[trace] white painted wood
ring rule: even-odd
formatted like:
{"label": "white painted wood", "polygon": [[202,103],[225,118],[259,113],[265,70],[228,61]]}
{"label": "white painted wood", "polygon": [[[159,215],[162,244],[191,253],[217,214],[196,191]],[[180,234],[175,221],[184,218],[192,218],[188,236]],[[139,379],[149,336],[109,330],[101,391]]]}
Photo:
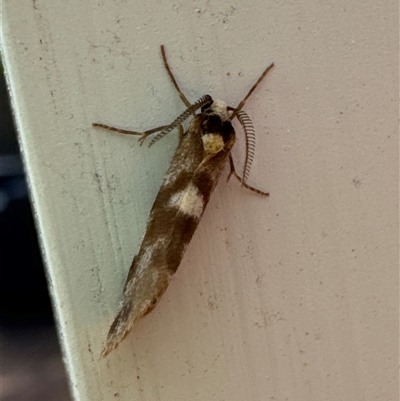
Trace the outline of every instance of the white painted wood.
{"label": "white painted wood", "polygon": [[[2,30],[3,54],[45,257],[65,358],[76,400],[362,400],[397,400],[398,272],[397,197],[398,101],[398,3],[394,1],[276,2],[251,1],[139,2],[117,1],[6,1],[2,2]],[[257,130],[257,152],[250,183],[272,192],[267,200],[241,189],[236,182],[220,182],[175,278],[156,310],[141,321],[121,346],[106,359],[99,357],[110,324],[116,312],[128,267],[140,243],[149,210],[177,142],[174,133],[151,148],[139,147],[136,140],[90,128],[95,120],[141,130],[169,122],[184,109],[163,68],[159,51],[160,43],[166,44],[170,62],[183,90],[193,102],[206,93],[236,105],[268,63],[275,61],[276,67],[245,107]],[[235,160],[243,156],[243,148],[239,143],[234,150]]]}

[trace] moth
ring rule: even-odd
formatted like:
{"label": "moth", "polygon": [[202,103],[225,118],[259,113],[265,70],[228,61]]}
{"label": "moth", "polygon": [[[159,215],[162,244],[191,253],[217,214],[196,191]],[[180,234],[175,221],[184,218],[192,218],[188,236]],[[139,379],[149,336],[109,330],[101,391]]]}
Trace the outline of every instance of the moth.
{"label": "moth", "polygon": [[[185,111],[170,124],[142,132],[129,131],[100,123],[92,123],[95,127],[130,135],[140,135],[139,140],[141,144],[149,135],[157,134],[150,140],[149,147],[176,128],[179,130],[179,144],[170,164],[150,213],[145,234],[138,253],[134,258],[127,277],[122,300],[118,313],[110,328],[102,355],[106,356],[124,339],[138,320],[153,310],[168,286],[182,259],[184,253],[197,227],[212,193],[224,168],[229,160],[230,172],[228,179],[233,175],[245,188],[264,196],[270,195],[247,184],[248,177],[255,150],[255,130],[249,117],[242,109],[246,101],[275,64],[269,65],[236,108],[230,107],[220,100],[214,100],[207,94],[191,105],[181,90],[169,66],[163,44],[161,54],[165,68],[175,88],[186,107]],[[236,173],[231,154],[231,150],[235,142],[235,132],[231,121],[236,117],[243,128],[246,139],[246,154],[242,176]],[[185,132],[182,125],[190,116],[192,120]]]}

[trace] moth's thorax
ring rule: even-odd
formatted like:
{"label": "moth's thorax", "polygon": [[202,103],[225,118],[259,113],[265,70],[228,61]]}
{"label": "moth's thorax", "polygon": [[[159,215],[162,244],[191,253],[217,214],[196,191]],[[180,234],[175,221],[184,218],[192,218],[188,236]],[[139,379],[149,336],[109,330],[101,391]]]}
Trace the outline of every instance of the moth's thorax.
{"label": "moth's thorax", "polygon": [[202,136],[202,140],[205,153],[208,154],[215,154],[223,150],[224,146],[224,141],[222,135],[218,133],[207,133]]}

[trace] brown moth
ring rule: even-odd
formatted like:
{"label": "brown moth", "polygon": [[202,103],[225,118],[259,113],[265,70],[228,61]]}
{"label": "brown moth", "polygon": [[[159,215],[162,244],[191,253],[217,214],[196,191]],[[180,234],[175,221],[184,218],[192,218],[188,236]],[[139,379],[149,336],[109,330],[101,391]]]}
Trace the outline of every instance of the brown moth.
{"label": "brown moth", "polygon": [[[177,127],[180,133],[179,143],[156,199],[151,210],[144,237],[138,253],[134,258],[126,281],[122,301],[117,315],[111,326],[102,355],[106,356],[119,345],[139,319],[152,311],[162,296],[179,265],[224,167],[229,160],[231,170],[228,179],[232,175],[239,180],[244,187],[266,197],[268,193],[255,189],[246,183],[255,150],[255,138],[254,129],[250,119],[242,109],[246,101],[273,66],[269,65],[245,97],[236,108],[229,107],[221,100],[214,101],[209,95],[205,95],[194,104],[190,103],[180,89],[168,64],[164,46],[160,48],[165,68],[180,97],[186,106],[186,110],[171,124],[143,132],[129,131],[94,122],[93,126],[125,134],[140,135],[141,144],[151,134],[158,133],[151,141],[149,146]],[[231,150],[235,142],[235,133],[231,121],[236,116],[244,130],[246,137],[246,157],[242,177],[236,173],[231,154]],[[183,129],[182,123],[192,115],[192,120],[185,133]],[[200,114],[195,112],[200,109]]]}

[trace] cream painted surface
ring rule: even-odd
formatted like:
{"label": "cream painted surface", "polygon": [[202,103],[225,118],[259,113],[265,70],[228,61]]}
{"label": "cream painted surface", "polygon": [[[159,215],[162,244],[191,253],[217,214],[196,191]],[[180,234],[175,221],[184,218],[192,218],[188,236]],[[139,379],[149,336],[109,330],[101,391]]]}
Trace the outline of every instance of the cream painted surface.
{"label": "cream painted surface", "polygon": [[[2,1],[3,54],[48,270],[65,356],[76,400],[189,400],[194,401],[301,400],[398,400],[398,315],[398,1],[244,1],[142,2],[116,1]],[[184,93],[193,102],[207,93],[235,107],[268,64],[275,61],[273,70],[245,106],[257,131],[257,152],[249,183],[270,192],[269,200],[240,188],[238,182],[221,180],[174,279],[156,310],[143,319],[118,349],[102,360],[99,356],[119,303],[126,274],[139,245],[150,209],[176,145],[177,134],[172,133],[149,148],[139,146],[137,139],[90,128],[96,120],[140,131],[170,122],[185,109],[162,67],[159,44],[165,43],[170,62]],[[233,150],[235,160],[244,160],[243,139]]]}

